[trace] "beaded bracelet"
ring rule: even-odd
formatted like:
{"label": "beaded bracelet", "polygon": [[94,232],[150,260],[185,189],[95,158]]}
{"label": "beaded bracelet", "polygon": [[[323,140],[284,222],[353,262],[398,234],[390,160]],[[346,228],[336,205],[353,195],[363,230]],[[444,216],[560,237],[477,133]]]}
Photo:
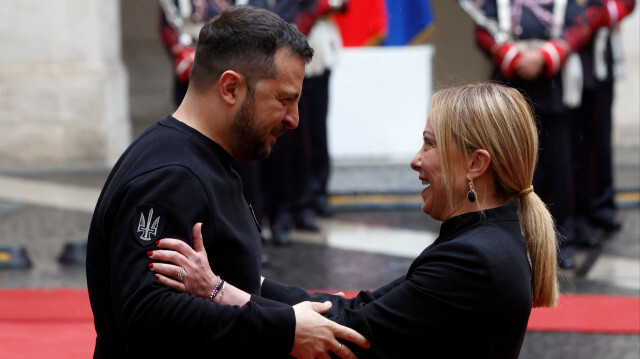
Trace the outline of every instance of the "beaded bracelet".
{"label": "beaded bracelet", "polygon": [[223,279],[222,283],[223,282],[221,286],[220,290],[217,296],[216,301],[217,303],[221,303],[222,298],[225,292],[226,283]]}
{"label": "beaded bracelet", "polygon": [[217,293],[219,289],[222,282],[223,282],[220,277],[221,276],[217,276],[217,280],[216,284],[213,289],[209,296],[209,301],[213,301],[213,300]]}
{"label": "beaded bracelet", "polygon": [[216,293],[213,297],[213,299],[214,301],[219,294],[220,290],[223,286],[224,286],[225,282],[226,281],[222,280],[221,281],[217,287]]}

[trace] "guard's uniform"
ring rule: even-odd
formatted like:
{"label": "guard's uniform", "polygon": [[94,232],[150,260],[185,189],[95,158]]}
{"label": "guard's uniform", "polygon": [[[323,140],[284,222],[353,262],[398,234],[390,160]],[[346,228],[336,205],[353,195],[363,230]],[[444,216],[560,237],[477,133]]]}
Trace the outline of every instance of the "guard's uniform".
{"label": "guard's uniform", "polygon": [[[570,151],[570,118],[563,100],[564,93],[561,69],[568,54],[554,41],[560,38],[566,41],[573,51],[586,42],[590,34],[588,26],[582,22],[573,21],[581,15],[582,10],[574,1],[568,0],[559,33],[554,38],[553,29],[558,25],[554,21],[554,2],[536,5],[535,10],[511,0],[509,17],[510,23],[509,32],[511,39],[503,42],[493,59],[496,65],[493,78],[520,90],[529,98],[538,121],[539,133],[539,157],[533,181],[537,193],[548,206],[553,217],[564,231],[561,241],[563,252],[560,258],[572,258],[573,227],[573,215],[575,211]],[[520,47],[534,48],[541,52],[545,60],[544,73],[531,81],[518,78],[515,74],[515,66],[519,57],[518,51]],[[476,35],[479,47],[490,55],[491,49],[498,42],[496,38],[478,26]],[[498,1],[490,0],[483,5],[482,10],[486,17],[494,20],[499,18]]]}
{"label": "guard's uniform", "polygon": [[[287,356],[293,345],[295,317],[292,309],[258,297],[260,293],[260,259],[261,243],[256,223],[243,197],[240,177],[229,167],[233,159],[216,143],[173,117],[167,117],[152,125],[133,142],[117,163],[108,178],[94,212],[88,239],[87,262],[87,280],[97,335],[94,358],[159,357],[195,357],[205,352],[217,357],[251,357],[257,353],[267,357]],[[155,241],[164,237],[179,238],[192,245],[191,230],[195,222],[202,222],[204,243],[213,271],[236,286],[252,294],[252,300],[243,307],[223,306],[173,290],[159,283],[147,266],[151,262],[146,252],[155,249]]]}
{"label": "guard's uniform", "polygon": [[615,67],[617,63],[615,41],[619,22],[632,11],[635,5],[635,0],[589,0],[585,12],[589,14],[590,24],[596,31],[590,42],[580,53],[583,70],[583,88],[581,105],[572,111],[572,143],[575,168],[576,208],[579,218],[584,221],[589,220],[607,229],[616,228],[612,155],[612,107],[614,95]]}

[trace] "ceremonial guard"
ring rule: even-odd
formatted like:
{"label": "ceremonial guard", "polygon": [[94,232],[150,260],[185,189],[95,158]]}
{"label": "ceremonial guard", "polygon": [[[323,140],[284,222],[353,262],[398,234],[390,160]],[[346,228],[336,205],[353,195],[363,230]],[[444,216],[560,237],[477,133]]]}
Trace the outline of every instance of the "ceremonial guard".
{"label": "ceremonial guard", "polygon": [[632,11],[635,5],[635,0],[590,0],[585,4],[585,14],[594,32],[587,46],[579,52],[583,68],[583,87],[580,106],[572,110],[572,141],[575,170],[574,174],[576,199],[577,228],[587,245],[597,245],[598,241],[593,230],[593,226],[609,231],[621,229],[621,223],[615,219],[616,207],[614,200],[612,152],[612,107],[614,95],[614,83],[621,70],[622,52],[619,34],[619,22]]}
{"label": "ceremonial guard", "polygon": [[[325,16],[317,20],[308,35],[310,44],[314,49],[314,58],[306,68],[303,90],[299,104],[300,123],[296,130],[283,136],[274,147],[273,155],[262,162],[266,188],[266,204],[265,213],[269,220],[272,244],[287,245],[292,242],[288,232],[293,227],[305,231],[316,232],[320,230],[314,220],[316,214],[328,216],[328,195],[327,190],[330,168],[327,133],[327,118],[329,102],[329,84],[331,69],[337,60],[338,53],[342,47],[341,37],[335,25]],[[347,4],[344,0],[333,0],[329,12],[345,12]]]}
{"label": "ceremonial guard", "polygon": [[489,0],[476,2],[475,6],[468,1],[460,2],[476,23],[476,37],[478,46],[490,57],[494,64],[493,79],[519,89],[530,99],[538,120],[540,149],[538,163],[534,178],[534,188],[548,206],[558,226],[561,249],[559,260],[561,266],[567,268],[574,267],[573,254],[575,242],[574,219],[575,210],[571,160],[571,132],[568,108],[577,104],[581,90],[580,80],[581,68],[578,57],[569,55],[588,41],[591,30],[582,19],[582,9],[572,0]]}

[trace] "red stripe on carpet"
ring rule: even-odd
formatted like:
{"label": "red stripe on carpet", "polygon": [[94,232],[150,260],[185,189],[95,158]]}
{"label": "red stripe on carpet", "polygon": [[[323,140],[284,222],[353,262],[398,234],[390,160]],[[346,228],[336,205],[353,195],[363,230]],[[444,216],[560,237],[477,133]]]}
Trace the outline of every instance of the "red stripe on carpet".
{"label": "red stripe on carpet", "polygon": [[560,331],[594,333],[629,334],[635,334],[640,333],[640,298],[627,296],[593,295],[568,294],[561,297],[557,308],[534,308],[529,319],[528,330],[535,331]]}
{"label": "red stripe on carpet", "polygon": [[[625,334],[640,334],[640,297],[604,295],[576,294],[566,294],[560,298],[557,308],[533,308],[528,324],[528,331],[543,331]],[[358,291],[342,291],[348,299],[357,295]],[[339,290],[325,291],[326,292],[335,294]]]}
{"label": "red stripe on carpet", "polygon": [[[53,290],[35,289],[0,289],[0,357],[4,359],[47,357],[71,359],[91,357],[96,336],[93,324],[93,318],[86,289],[57,289]],[[564,331],[590,333],[633,334],[640,334],[640,297],[568,294],[562,297],[557,308],[534,308],[529,321],[528,330],[535,331]],[[354,297],[358,291],[343,291],[346,297]],[[324,292],[337,293],[337,289]]]}

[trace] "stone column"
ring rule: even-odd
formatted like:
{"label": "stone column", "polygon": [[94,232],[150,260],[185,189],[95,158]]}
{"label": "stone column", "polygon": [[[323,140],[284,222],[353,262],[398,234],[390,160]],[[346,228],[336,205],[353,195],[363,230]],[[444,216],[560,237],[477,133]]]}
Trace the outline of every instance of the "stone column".
{"label": "stone column", "polygon": [[118,0],[23,0],[7,2],[0,13],[0,138],[0,167],[64,166],[75,165],[111,165],[131,140],[131,128],[129,120],[127,74],[121,57],[120,13]]}

